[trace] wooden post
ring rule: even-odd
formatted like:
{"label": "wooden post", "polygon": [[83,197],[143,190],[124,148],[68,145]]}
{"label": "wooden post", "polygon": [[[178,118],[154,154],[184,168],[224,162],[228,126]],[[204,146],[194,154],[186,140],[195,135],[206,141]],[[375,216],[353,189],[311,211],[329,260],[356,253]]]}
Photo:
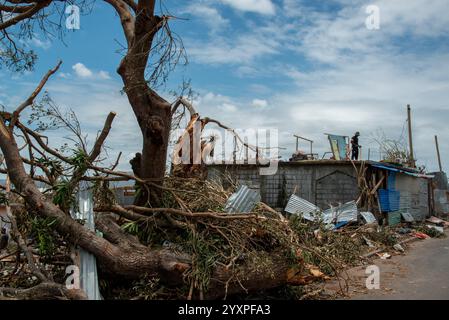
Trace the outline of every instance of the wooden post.
{"label": "wooden post", "polygon": [[237,150],[237,138],[238,137],[234,136],[234,143],[233,158],[233,164],[236,164],[236,160],[237,154],[236,156]]}
{"label": "wooden post", "polygon": [[299,139],[300,138],[296,137],[296,153],[298,151],[299,147]]}
{"label": "wooden post", "polygon": [[415,164],[413,148],[412,131],[411,114],[411,109],[410,105],[407,105],[407,109],[408,125],[409,142],[410,156],[409,155],[410,166],[413,168],[417,167],[415,165]]}
{"label": "wooden post", "polygon": [[370,158],[370,147],[368,150],[368,159],[367,159],[369,162]]}
{"label": "wooden post", "polygon": [[435,136],[435,142],[437,154],[438,161],[439,167],[440,172],[443,172],[441,161],[440,153],[439,148],[438,138],[436,134]]}

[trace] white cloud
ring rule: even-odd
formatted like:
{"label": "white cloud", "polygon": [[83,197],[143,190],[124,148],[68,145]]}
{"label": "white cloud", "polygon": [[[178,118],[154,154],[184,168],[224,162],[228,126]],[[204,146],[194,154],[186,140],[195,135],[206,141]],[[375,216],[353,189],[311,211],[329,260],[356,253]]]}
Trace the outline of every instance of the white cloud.
{"label": "white cloud", "polygon": [[108,72],[102,70],[98,72],[98,77],[102,79],[109,79],[111,78]]}
{"label": "white cloud", "polygon": [[252,105],[255,107],[264,108],[268,106],[268,102],[266,100],[262,99],[255,99],[252,101]]}
{"label": "white cloud", "polygon": [[189,55],[197,62],[209,64],[245,64],[250,63],[259,57],[278,53],[279,43],[275,40],[265,38],[252,34],[242,35],[235,39],[226,39],[222,37],[216,37],[208,41],[189,41],[187,50]]}
{"label": "white cloud", "polygon": [[[449,53],[405,54],[396,56],[386,53],[382,55],[357,56],[357,64],[350,59],[341,61],[333,67],[306,71],[294,68],[286,69],[286,73],[297,86],[292,89],[271,94],[269,106],[260,108],[255,112],[243,99],[209,92],[201,96],[195,103],[201,115],[213,117],[233,128],[245,129],[252,128],[279,128],[280,147],[288,148],[282,154],[284,160],[290,156],[295,146],[294,134],[299,134],[315,141],[314,150],[321,155],[329,149],[329,144],[324,132],[351,136],[356,130],[362,133],[361,141],[365,158],[370,148],[371,159],[379,160],[378,146],[373,140],[380,128],[392,139],[403,138],[407,104],[412,104],[415,147],[416,155],[420,165],[424,164],[430,170],[437,170],[434,153],[433,135],[437,134],[443,136],[449,135],[449,128],[446,124],[449,114],[446,102],[449,98]],[[440,150],[449,150],[449,143],[440,138]],[[248,100],[251,105],[260,104],[255,100],[267,101],[261,98]],[[227,105],[232,105],[233,112],[224,112]]]}
{"label": "white cloud", "polygon": [[390,55],[359,57],[357,63],[342,61],[338,67],[308,72],[288,72],[298,86],[298,93],[290,92],[280,93],[273,97],[270,102],[276,111],[276,119],[280,127],[295,128],[295,124],[300,124],[300,133],[316,141],[317,152],[325,152],[328,147],[323,135],[323,132],[349,135],[356,131],[361,131],[365,155],[371,147],[372,159],[378,160],[377,147],[372,138],[380,127],[391,139],[397,139],[404,134],[403,130],[406,117],[406,104],[412,104],[415,141],[415,148],[420,164],[426,164],[429,169],[436,169],[432,140],[433,134],[447,135],[449,131],[445,124],[449,116],[449,110],[446,106],[446,102],[449,98],[449,54],[432,53],[425,56],[415,55],[404,55],[396,57]]}
{"label": "white cloud", "polygon": [[77,76],[84,78],[88,78],[93,76],[93,72],[84,65],[85,64],[80,63],[76,63],[76,64],[72,66],[72,68]]}
{"label": "white cloud", "polygon": [[33,37],[30,41],[33,46],[46,50],[50,48],[51,46],[51,41],[48,39],[42,40],[36,37]]}
{"label": "white cloud", "polygon": [[[284,0],[282,9],[273,15],[275,8],[271,1],[221,0],[237,10],[267,14],[263,17],[245,15],[241,25],[232,21],[232,32],[186,39],[191,33],[184,38],[188,53],[194,62],[206,64],[229,64],[245,81],[238,79],[231,86],[227,73],[216,83],[211,83],[213,94],[209,86],[194,103],[202,116],[210,116],[233,128],[278,128],[280,132],[280,146],[288,148],[283,154],[285,160],[294,148],[295,141],[292,135],[298,134],[315,140],[314,149],[321,155],[330,148],[324,132],[348,135],[360,130],[364,155],[370,147],[375,158],[376,145],[372,141],[372,135],[380,126],[390,138],[397,138],[401,135],[406,116],[405,105],[412,104],[415,148],[419,162],[428,165],[428,169],[436,169],[433,135],[437,134],[442,137],[449,135],[447,123],[449,116],[449,51],[438,37],[447,35],[449,16],[444,14],[447,7],[447,0],[394,0],[378,0],[372,2],[380,7],[381,30],[371,31],[365,28],[365,0],[332,0],[343,9],[329,12],[314,1]],[[118,94],[120,83],[109,87],[110,81],[101,81],[92,86],[94,77],[109,78],[109,74],[91,70],[79,62],[74,78],[58,85],[58,100],[75,109],[94,136],[98,126],[98,118],[104,118],[110,109],[119,112],[109,143],[116,150],[129,154],[140,149],[140,134],[126,98]],[[187,7],[190,13],[212,30],[221,31],[228,26],[228,21],[214,1],[204,0]],[[439,139],[443,159],[449,157],[449,140]],[[224,86],[229,93],[236,88],[234,96],[219,94]],[[431,48],[417,49],[414,44],[431,44]],[[263,70],[263,77],[257,78]]]}
{"label": "white cloud", "polygon": [[343,59],[350,59],[357,55],[375,55],[385,53],[400,53],[401,47],[404,43],[396,42],[399,37],[412,37],[408,41],[412,42],[419,38],[435,38],[447,35],[447,30],[449,23],[449,16],[440,14],[447,9],[447,0],[433,0],[429,1],[423,0],[410,1],[406,0],[380,0],[370,3],[379,7],[380,13],[380,30],[368,30],[364,24],[368,16],[365,10],[368,4],[363,0],[335,0],[343,6],[341,10],[329,12],[325,11],[313,10],[309,3],[303,1],[296,3],[292,0],[284,0],[283,8],[287,16],[297,20],[297,27],[288,32],[289,40],[286,46],[316,61],[332,64],[337,63]]}
{"label": "white cloud", "polygon": [[[79,62],[72,66],[72,68],[74,71],[76,76],[82,78],[95,78],[99,79],[106,80],[111,78],[108,72],[101,70],[98,72],[94,72],[88,68],[82,63]],[[63,72],[60,76],[64,78],[70,77],[68,76],[70,75],[64,73]]]}
{"label": "white cloud", "polygon": [[231,98],[222,95],[211,93],[213,92],[208,92],[197,99],[193,102],[200,108],[204,108],[205,106],[208,108],[214,108],[218,111],[223,112],[223,111],[228,114],[232,114],[239,109]]}
{"label": "white cloud", "polygon": [[236,112],[238,110],[237,106],[236,106],[232,104],[226,103],[224,103],[219,107],[224,110],[222,111],[229,112]]}
{"label": "white cloud", "polygon": [[70,78],[71,74],[70,76],[70,73],[67,73],[61,72],[57,74],[59,78],[60,77],[65,79]]}
{"label": "white cloud", "polygon": [[183,13],[188,13],[192,15],[197,18],[200,22],[204,23],[211,28],[211,32],[217,32],[225,27],[229,24],[229,20],[224,18],[218,11],[217,9],[204,4],[198,3],[189,4],[185,9],[180,12]]}
{"label": "white cloud", "polygon": [[253,12],[265,15],[274,15],[276,11],[275,5],[273,4],[271,0],[221,0],[221,2],[230,6],[237,10],[248,12]]}

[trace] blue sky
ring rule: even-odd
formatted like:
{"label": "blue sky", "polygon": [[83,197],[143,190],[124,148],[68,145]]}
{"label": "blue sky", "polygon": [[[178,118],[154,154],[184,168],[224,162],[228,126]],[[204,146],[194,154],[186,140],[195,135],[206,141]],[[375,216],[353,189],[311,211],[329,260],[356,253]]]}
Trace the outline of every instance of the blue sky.
{"label": "blue sky", "polygon": [[[234,128],[278,128],[280,135],[280,145],[288,149],[282,153],[284,159],[289,157],[294,147],[293,133],[315,139],[315,151],[321,154],[330,149],[324,133],[350,135],[360,130],[364,154],[370,147],[375,158],[378,147],[372,140],[382,130],[388,137],[396,139],[403,135],[407,104],[412,104],[415,149],[418,160],[430,170],[437,170],[433,135],[439,134],[444,167],[449,170],[449,130],[447,124],[449,117],[449,15],[445,14],[449,8],[447,0],[382,0],[378,1],[348,0],[310,1],[302,0],[215,0],[167,1],[163,2],[172,15],[182,18],[171,20],[172,29],[182,37],[189,61],[188,66],[179,66],[161,92],[169,99],[168,91],[179,87],[183,79],[191,79],[192,87],[199,95],[193,102],[202,115],[216,118]],[[47,89],[58,104],[75,110],[86,131],[93,137],[109,111],[116,111],[118,115],[108,143],[112,155],[121,150],[125,153],[121,168],[126,169],[128,160],[141,146],[139,133],[125,97],[120,94],[121,82],[115,71],[120,60],[119,44],[124,42],[118,18],[110,6],[97,0],[91,13],[81,16],[81,29],[65,34],[65,45],[56,39],[45,39],[40,33],[26,43],[37,50],[39,59],[34,72],[18,75],[0,69],[0,103],[12,108],[24,99],[42,75],[60,59],[64,62],[59,74],[49,81]],[[368,30],[365,25],[367,5],[377,5],[380,10],[380,30]],[[62,134],[54,134],[54,142],[59,142]]]}

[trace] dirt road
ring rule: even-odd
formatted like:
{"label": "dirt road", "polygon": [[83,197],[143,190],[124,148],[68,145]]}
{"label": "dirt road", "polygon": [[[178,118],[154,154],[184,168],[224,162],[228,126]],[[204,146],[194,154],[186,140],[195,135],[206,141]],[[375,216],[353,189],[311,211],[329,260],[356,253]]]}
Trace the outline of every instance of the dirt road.
{"label": "dirt road", "polygon": [[[380,270],[380,290],[368,290],[365,283],[368,276],[365,274],[366,266],[355,268],[349,271],[351,282],[348,299],[365,300],[381,299],[388,300],[407,300],[411,299],[430,300],[449,300],[449,237],[443,239],[428,239],[412,243],[407,246],[406,254],[395,256],[388,260],[377,260],[373,263],[378,266]],[[449,232],[445,231],[448,236]],[[332,287],[331,283],[328,287]]]}

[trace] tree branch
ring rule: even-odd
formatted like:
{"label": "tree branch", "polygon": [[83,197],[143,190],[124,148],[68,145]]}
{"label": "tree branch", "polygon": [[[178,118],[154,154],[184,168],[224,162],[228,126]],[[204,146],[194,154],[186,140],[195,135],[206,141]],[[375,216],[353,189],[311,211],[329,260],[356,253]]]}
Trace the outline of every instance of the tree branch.
{"label": "tree branch", "polygon": [[53,0],[48,0],[46,1],[38,2],[28,10],[20,14],[15,16],[7,21],[0,24],[0,30],[3,30],[13,25],[17,24],[17,23],[26,19],[30,18],[39,11],[48,6],[52,1]]}
{"label": "tree branch", "polygon": [[23,239],[18,229],[16,221],[14,216],[12,214],[9,216],[10,220],[12,229],[12,236],[20,248],[24,253],[26,257],[29,266],[34,275],[36,275],[38,279],[42,282],[48,282],[48,279],[37,266],[34,261],[34,260],[33,256],[24,240]]}
{"label": "tree branch", "polygon": [[0,287],[0,295],[6,295],[11,296],[17,299],[26,300],[40,300],[57,299],[61,297],[65,299],[74,300],[87,300],[86,294],[81,290],[69,290],[64,286],[56,283],[52,283],[46,282],[33,287],[27,289],[23,289],[11,288]]}
{"label": "tree branch", "polygon": [[89,162],[94,162],[99,155],[102,147],[111,129],[112,123],[116,115],[116,113],[114,112],[110,112],[106,120],[103,128],[99,136],[96,141],[92,150],[89,156]]}
{"label": "tree branch", "polygon": [[9,127],[13,128],[21,112],[27,107],[33,104],[34,100],[36,97],[41,91],[47,82],[50,77],[55,73],[56,73],[63,61],[59,61],[57,65],[52,69],[47,72],[47,73],[42,79],[39,84],[29,97],[13,112],[11,121]]}
{"label": "tree branch", "polygon": [[120,18],[122,27],[128,44],[128,49],[132,46],[135,37],[134,33],[134,29],[135,19],[129,10],[129,6],[128,1],[116,0],[103,0],[110,4],[116,11]]}
{"label": "tree branch", "polygon": [[153,214],[159,212],[178,215],[187,217],[192,218],[209,218],[221,220],[228,220],[251,219],[267,219],[264,217],[258,216],[254,214],[243,214],[245,215],[213,212],[200,212],[194,213],[176,209],[170,208],[149,208],[130,205],[123,208],[137,212],[144,213],[151,213]]}

